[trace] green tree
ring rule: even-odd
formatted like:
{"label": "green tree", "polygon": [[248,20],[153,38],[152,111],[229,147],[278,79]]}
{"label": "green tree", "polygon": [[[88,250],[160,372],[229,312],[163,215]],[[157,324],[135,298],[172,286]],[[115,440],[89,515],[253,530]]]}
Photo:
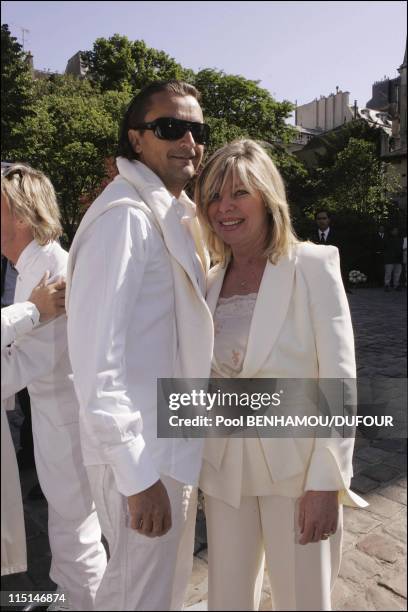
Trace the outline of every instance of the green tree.
{"label": "green tree", "polygon": [[80,52],[86,67],[87,65],[89,78],[103,90],[122,90],[135,92],[154,80],[183,79],[190,73],[184,70],[176,61],[164,52],[148,47],[143,40],[130,41],[127,37],[115,34],[109,38],[98,38],[95,42],[91,51]]}
{"label": "green tree", "polygon": [[115,34],[108,39],[104,38],[99,38],[95,41],[92,51],[82,51],[81,56],[84,63],[88,70],[88,77],[103,90],[123,90],[129,88],[132,79],[135,72],[136,66],[132,51],[133,45],[126,36],[122,36],[118,34]]}
{"label": "green tree", "polygon": [[172,58],[164,52],[148,47],[143,40],[138,40],[133,42],[132,51],[132,55],[136,65],[136,69],[131,82],[133,90],[138,90],[144,87],[149,83],[156,80],[168,80],[173,79],[189,81],[190,72],[186,70]]}
{"label": "green tree", "polygon": [[292,219],[295,229],[299,236],[305,235],[304,226],[304,219],[302,203],[312,191],[312,185],[306,167],[294,155],[287,152],[283,145],[275,144],[269,146],[269,153],[279,170],[285,183],[287,198],[289,205]]}
{"label": "green tree", "polygon": [[33,92],[33,82],[30,68],[26,60],[26,55],[15,37],[11,36],[7,23],[1,25],[1,96],[2,100],[1,117],[1,133],[2,159],[12,159],[11,150],[20,144],[22,135],[18,128],[21,122],[33,112],[34,99]]}
{"label": "green tree", "polygon": [[210,141],[206,147],[204,161],[210,157],[215,151],[227,143],[237,139],[250,137],[249,136],[248,132],[233,124],[228,123],[225,119],[211,117],[209,116],[205,118],[206,123],[210,126],[211,132]]}
{"label": "green tree", "polygon": [[365,119],[359,119],[347,123],[335,130],[316,137],[311,141],[310,146],[320,145],[324,150],[324,154],[316,151],[317,167],[330,167],[336,162],[338,154],[346,148],[351,138],[356,139],[363,140],[374,144],[374,153],[379,158],[381,150],[381,138],[382,130],[369,124]]}
{"label": "green tree", "polygon": [[330,211],[332,215],[332,223],[342,238],[343,246],[343,265],[346,270],[357,269],[368,274],[369,281],[374,279],[375,273],[372,267],[373,257],[373,236],[379,223],[386,223],[392,216],[394,207],[391,196],[398,190],[398,178],[392,166],[381,161],[377,151],[377,142],[373,139],[355,138],[349,135],[343,142],[344,147],[340,148],[339,143],[334,140],[338,149],[334,155],[332,150],[326,156],[320,155],[321,165],[311,171],[308,196],[309,202],[305,207],[302,224],[304,237],[310,234],[315,225],[314,212],[320,208]]}
{"label": "green tree", "polygon": [[135,93],[149,83],[156,80],[183,79],[195,85],[203,95],[203,107],[206,117],[217,121],[213,122],[213,142],[220,143],[221,134],[243,135],[272,142],[285,142],[289,140],[293,130],[284,122],[294,108],[289,101],[276,102],[269,92],[259,86],[259,82],[246,79],[242,76],[228,75],[223,72],[210,69],[202,70],[196,74],[192,70],[184,68],[166,53],[149,47],[142,40],[130,41],[127,37],[116,34],[108,39],[100,38],[95,41],[92,51],[82,52],[83,60],[88,67],[88,77],[103,90],[125,90]]}
{"label": "green tree", "polygon": [[106,176],[106,160],[115,154],[118,132],[118,117],[123,115],[124,109],[129,101],[129,95],[125,92],[109,92],[101,93],[93,88],[89,82],[65,76],[61,76],[49,81],[37,81],[35,85],[38,96],[34,114],[23,120],[19,129],[25,136],[24,145],[13,150],[13,159],[20,159],[44,171],[50,178],[57,192],[61,210],[66,242],[70,245],[84,210],[83,204],[87,201],[90,193],[95,193]]}
{"label": "green tree", "polygon": [[324,200],[327,204],[329,199],[337,211],[349,210],[368,215],[378,220],[387,218],[390,205],[390,196],[398,190],[398,180],[393,168],[380,160],[377,156],[375,143],[351,137],[344,149],[337,153],[334,163],[327,167],[319,167],[316,171],[317,179],[315,185],[320,200]]}
{"label": "green tree", "polygon": [[397,183],[395,174],[389,164],[383,164],[380,157],[382,130],[369,124],[364,120],[355,120],[334,130],[315,137],[296,156],[302,160],[307,173],[306,179],[295,183],[296,197],[301,213],[302,235],[309,235],[314,227],[313,212],[320,207],[328,208],[333,213],[339,212],[338,223],[350,213],[353,226],[359,223],[372,230],[372,226],[379,222],[385,222],[392,208],[391,199]]}
{"label": "green tree", "polygon": [[223,119],[227,124],[236,126],[251,137],[269,142],[280,141],[286,142],[290,137],[292,130],[285,122],[293,108],[292,104],[287,101],[279,102],[275,101],[269,92],[259,86],[258,81],[252,81],[236,75],[228,75],[223,72],[210,69],[205,69],[197,73],[194,80],[194,84],[203,95],[203,108],[206,115],[218,119]]}
{"label": "green tree", "polygon": [[258,82],[212,70],[202,70],[196,76],[192,70],[184,68],[164,52],[149,48],[143,41],[130,41],[127,37],[116,34],[108,39],[100,38],[96,40],[92,50],[82,54],[88,69],[88,78],[84,79],[55,75],[45,80],[36,81],[34,85],[35,101],[33,112],[18,123],[15,133],[21,140],[10,149],[12,159],[21,159],[45,171],[53,182],[59,195],[67,241],[71,241],[83,211],[83,206],[99,189],[112,169],[107,161],[113,157],[120,122],[125,108],[134,93],[149,82],[159,79],[183,79],[195,85],[202,93],[205,116],[212,129],[211,141],[207,149],[207,156],[226,143],[238,138],[249,137],[274,145],[275,151],[272,155],[284,174],[290,194],[296,194],[296,177],[301,177],[303,167],[291,156],[286,154],[281,145],[290,138],[292,129],[284,123],[293,107],[289,102],[276,102],[268,91],[259,87]]}

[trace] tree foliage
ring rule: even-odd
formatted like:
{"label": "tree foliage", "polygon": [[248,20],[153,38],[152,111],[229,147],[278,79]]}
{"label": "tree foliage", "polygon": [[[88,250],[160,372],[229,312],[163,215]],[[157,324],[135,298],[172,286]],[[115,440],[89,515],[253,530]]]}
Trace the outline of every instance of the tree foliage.
{"label": "tree foliage", "polygon": [[15,37],[11,36],[7,23],[1,25],[1,97],[2,101],[1,114],[1,127],[2,159],[9,159],[11,149],[19,144],[20,133],[15,131],[23,119],[31,115],[34,103],[33,84],[30,68],[26,60],[26,55]]}
{"label": "tree foliage", "polygon": [[81,53],[85,65],[88,69],[89,78],[104,91],[111,90],[122,90],[135,92],[153,80],[170,79],[180,79],[185,78],[185,71],[175,60],[162,51],[150,48],[141,40],[131,41],[125,36],[115,34],[108,39],[99,37],[95,42],[91,51],[86,51]]}
{"label": "tree foliage", "polygon": [[89,82],[66,76],[59,76],[47,81],[35,81],[35,89],[37,100],[34,113],[23,120],[18,129],[21,135],[26,135],[22,147],[16,147],[11,151],[12,159],[24,161],[43,171],[51,178],[58,195],[67,243],[71,242],[83,212],[83,203],[90,192],[94,192],[106,176],[106,159],[115,154],[118,131],[118,121],[129,101],[129,95],[125,92],[101,92],[94,90]]}
{"label": "tree foliage", "polygon": [[86,79],[51,74],[48,79],[33,81],[22,46],[11,36],[7,26],[2,25],[2,125],[3,157],[15,161],[21,160],[41,169],[49,175],[58,193],[67,243],[71,241],[86,205],[115,173],[113,160],[120,123],[125,109],[133,95],[148,83],[155,80],[182,79],[195,85],[202,94],[202,104],[206,121],[211,125],[211,140],[206,151],[206,158],[224,144],[238,138],[248,137],[263,142],[283,175],[296,228],[300,236],[306,236],[313,209],[322,205],[346,218],[384,220],[388,213],[390,196],[397,182],[380,160],[380,130],[371,127],[364,121],[355,121],[319,138],[321,152],[316,154],[317,163],[312,169],[284,149],[295,131],[285,122],[294,106],[288,101],[278,102],[254,80],[212,69],[203,69],[197,73],[183,67],[163,51],[149,48],[143,40],[130,41],[127,37],[116,34],[109,38],[97,38],[91,50],[82,52],[82,58],[88,70]]}
{"label": "tree foliage", "polygon": [[203,109],[206,116],[224,120],[227,124],[235,126],[251,137],[269,142],[287,140],[291,132],[291,128],[285,124],[284,120],[289,116],[294,106],[289,102],[276,102],[268,91],[260,87],[257,81],[249,80],[237,75],[228,75],[221,71],[207,69],[199,71],[194,79],[194,84],[202,94]]}
{"label": "tree foliage", "polygon": [[206,117],[219,122],[212,122],[216,132],[214,141],[219,142],[219,133],[231,132],[238,135],[244,134],[251,137],[272,141],[288,140],[292,129],[284,123],[294,107],[289,101],[279,102],[275,101],[269,92],[259,86],[259,82],[246,79],[242,76],[226,74],[222,71],[210,69],[201,70],[196,74],[191,70],[184,68],[164,52],[149,48],[143,40],[130,41],[127,37],[116,34],[108,39],[100,38],[95,41],[92,51],[83,52],[82,56],[87,67],[89,78],[103,90],[123,90],[135,92],[154,80],[183,79],[195,85],[202,94],[202,105]]}
{"label": "tree foliage", "polygon": [[[369,280],[373,280],[375,273],[373,269],[373,237],[379,224],[387,224],[395,221],[395,206],[392,201],[393,194],[397,192],[399,182],[394,168],[380,159],[378,143],[379,130],[359,125],[351,126],[328,135],[331,145],[325,154],[319,154],[317,167],[307,169],[308,178],[300,198],[305,202],[300,220],[300,234],[304,237],[310,236],[315,228],[314,213],[320,209],[326,209],[331,213],[332,223],[343,242],[343,265],[345,269],[357,269],[368,274]],[[353,133],[367,138],[354,137]]]}
{"label": "tree foliage", "polygon": [[89,76],[93,82],[99,85],[102,90],[124,90],[130,82],[135,71],[135,63],[132,54],[132,43],[125,37],[115,33],[110,39],[98,38],[95,42],[92,51],[85,51],[81,52],[82,61],[89,72]]}
{"label": "tree foliage", "polygon": [[324,150],[324,154],[316,151],[317,167],[331,167],[336,161],[337,155],[346,148],[351,138],[373,143],[375,155],[379,158],[381,150],[381,138],[382,130],[370,125],[365,119],[360,119],[349,122],[337,129],[314,138],[315,142],[320,142]]}
{"label": "tree foliage", "polygon": [[[339,212],[347,210],[369,215],[379,221],[387,218],[390,205],[390,196],[397,191],[398,187],[397,177],[393,170],[377,157],[375,143],[366,140],[350,137],[346,146],[337,153],[333,163],[329,165],[324,163],[314,171],[314,186],[318,201],[331,209]],[[322,158],[323,162],[328,162]]]}

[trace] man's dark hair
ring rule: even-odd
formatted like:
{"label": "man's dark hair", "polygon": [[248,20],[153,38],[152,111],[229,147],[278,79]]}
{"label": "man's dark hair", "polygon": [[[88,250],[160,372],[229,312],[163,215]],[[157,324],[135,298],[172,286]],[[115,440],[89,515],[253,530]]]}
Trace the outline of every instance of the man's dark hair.
{"label": "man's dark hair", "polygon": [[152,96],[158,93],[166,92],[170,95],[179,96],[193,96],[197,101],[201,101],[201,95],[197,89],[192,85],[182,81],[174,80],[156,81],[146,86],[133,98],[128,107],[123,118],[120,130],[118,148],[117,154],[128,159],[137,159],[137,155],[133,149],[128,137],[128,130],[133,129],[136,125],[144,122],[146,115],[152,106]]}
{"label": "man's dark hair", "polygon": [[319,214],[325,213],[330,220],[331,216],[331,215],[329,211],[325,209],[321,209],[321,210],[316,211],[314,216],[315,220]]}

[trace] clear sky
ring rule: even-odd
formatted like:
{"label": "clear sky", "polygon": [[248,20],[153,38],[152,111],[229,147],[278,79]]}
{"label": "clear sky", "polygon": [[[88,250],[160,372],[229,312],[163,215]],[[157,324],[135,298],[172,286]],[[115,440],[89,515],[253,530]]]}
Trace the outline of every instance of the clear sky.
{"label": "clear sky", "polygon": [[397,68],[402,64],[406,42],[406,2],[392,0],[382,1],[204,1],[35,1],[2,1],[2,23],[8,23],[12,34],[22,42],[22,27],[30,30],[25,35],[25,49],[33,52],[35,68],[64,72],[68,59],[79,50],[90,50],[96,38],[112,36],[116,32],[133,40],[142,39],[150,46],[164,51],[184,66],[196,70],[211,67],[259,81],[279,101],[285,99],[302,104],[336,91],[336,86],[350,93],[350,104],[356,99],[361,108],[370,98],[373,81],[398,76]]}

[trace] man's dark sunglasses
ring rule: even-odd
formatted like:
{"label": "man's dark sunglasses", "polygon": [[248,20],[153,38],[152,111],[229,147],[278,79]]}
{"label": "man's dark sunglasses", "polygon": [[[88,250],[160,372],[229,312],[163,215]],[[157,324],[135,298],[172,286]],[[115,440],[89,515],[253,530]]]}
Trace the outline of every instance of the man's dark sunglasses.
{"label": "man's dark sunglasses", "polygon": [[210,133],[210,129],[209,125],[201,123],[182,120],[169,117],[162,117],[151,122],[136,124],[133,129],[145,129],[152,130],[157,138],[164,140],[174,141],[178,140],[184,136],[186,132],[190,131],[195,142],[203,145],[208,143]]}

